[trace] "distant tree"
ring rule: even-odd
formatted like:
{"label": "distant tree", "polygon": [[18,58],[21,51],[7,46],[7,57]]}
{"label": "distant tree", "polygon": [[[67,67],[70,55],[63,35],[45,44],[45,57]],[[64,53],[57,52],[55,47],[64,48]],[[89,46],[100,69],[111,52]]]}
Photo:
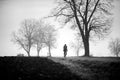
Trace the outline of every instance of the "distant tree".
{"label": "distant tree", "polygon": [[36,25],[35,30],[36,28],[34,35],[34,43],[37,47],[37,53],[39,57],[39,53],[42,48],[45,47],[45,36],[44,27],[44,23],[41,19],[40,21],[36,21]]}
{"label": "distant tree", "polygon": [[77,33],[76,35],[75,33],[75,37],[74,42],[71,43],[71,47],[73,47],[75,49],[77,57],[78,55],[79,57],[79,52],[82,47],[83,49],[83,45],[82,40],[79,33]]}
{"label": "distant tree", "polygon": [[105,36],[106,33],[107,35],[109,31],[111,26],[111,20],[109,16],[111,15],[111,12],[110,12],[113,6],[112,4],[113,0],[57,0],[58,2],[58,6],[54,9],[53,14],[57,19],[62,20],[59,22],[66,23],[64,24],[71,22],[69,23],[73,23],[73,25],[71,25],[79,29],[80,35],[81,33],[82,40],[84,47],[85,52],[85,56],[89,56],[89,38],[93,36],[97,36],[100,37],[100,38]]}
{"label": "distant tree", "polygon": [[117,39],[111,40],[111,42],[109,44],[109,48],[112,54],[116,55],[118,57],[120,53],[120,39],[116,38]]}
{"label": "distant tree", "polygon": [[49,50],[48,55],[49,56],[51,57],[51,48],[54,47],[55,47],[56,38],[54,37],[56,36],[55,31],[56,31],[52,25],[48,24],[46,24],[44,29],[45,35],[45,43],[48,47],[48,52]]}
{"label": "distant tree", "polygon": [[30,50],[33,44],[33,35],[35,31],[35,23],[34,25],[35,21],[34,19],[25,19],[21,24],[21,26],[17,33],[15,32],[13,32],[12,37],[13,35],[12,41],[17,44],[27,52],[28,56],[30,56]]}

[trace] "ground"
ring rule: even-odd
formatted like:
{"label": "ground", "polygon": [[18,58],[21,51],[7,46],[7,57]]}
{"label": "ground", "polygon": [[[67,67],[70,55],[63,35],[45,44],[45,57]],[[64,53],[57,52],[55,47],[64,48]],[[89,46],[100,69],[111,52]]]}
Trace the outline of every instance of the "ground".
{"label": "ground", "polygon": [[70,57],[65,59],[55,58],[51,58],[53,61],[58,62],[68,67],[71,71],[73,73],[81,77],[82,79],[87,80],[120,80],[120,58],[100,57]]}
{"label": "ground", "polygon": [[0,57],[0,74],[2,74],[3,79],[12,80],[39,80],[43,79],[44,80],[49,79],[54,80],[52,79],[59,80],[120,80],[120,58],[110,57],[69,57],[65,58],[53,57]]}

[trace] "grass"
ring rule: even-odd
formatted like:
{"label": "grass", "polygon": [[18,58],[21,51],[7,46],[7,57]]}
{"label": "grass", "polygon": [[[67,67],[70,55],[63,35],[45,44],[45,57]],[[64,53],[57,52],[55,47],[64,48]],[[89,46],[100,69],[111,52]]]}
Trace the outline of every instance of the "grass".
{"label": "grass", "polygon": [[120,80],[120,58],[108,57],[71,57],[65,58],[45,57],[0,57],[0,75],[1,73],[3,78],[0,79],[9,80],[54,80],[52,79],[57,80]]}
{"label": "grass", "polygon": [[[120,59],[118,58],[89,58],[91,59],[87,58],[86,60],[82,60],[72,61],[72,63],[77,64],[80,66],[81,66],[82,70],[81,69],[81,74],[79,75],[82,75],[84,79],[85,78],[91,80],[120,80]],[[85,75],[87,75],[87,76],[83,76]]]}
{"label": "grass", "polygon": [[54,62],[51,60],[47,58],[31,57],[1,57],[0,60],[0,75],[1,73],[3,78],[0,79],[7,80],[54,80],[52,79],[59,80],[70,80],[68,79],[75,80],[79,80],[80,78],[74,74],[70,72],[70,71],[66,66],[62,65],[59,63]]}
{"label": "grass", "polygon": [[70,57],[65,59],[59,58],[51,58],[52,60],[60,63],[67,66],[71,71],[73,73],[79,76],[83,79],[88,80],[120,80],[120,58],[110,57]]}

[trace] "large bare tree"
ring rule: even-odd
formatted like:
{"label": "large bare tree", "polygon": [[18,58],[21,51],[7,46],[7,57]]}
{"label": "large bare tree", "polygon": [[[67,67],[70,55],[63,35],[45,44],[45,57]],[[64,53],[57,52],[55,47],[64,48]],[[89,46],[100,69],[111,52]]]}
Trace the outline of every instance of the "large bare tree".
{"label": "large bare tree", "polygon": [[28,19],[24,20],[21,24],[21,26],[19,30],[18,29],[18,33],[13,32],[12,36],[13,34],[13,38],[12,41],[17,44],[27,52],[28,56],[30,56],[30,50],[33,44],[33,37],[35,30],[35,23],[34,25],[35,21],[34,19]]}
{"label": "large bare tree", "polygon": [[53,14],[56,18],[60,20],[60,22],[65,23],[73,23],[73,25],[71,25],[79,29],[80,35],[81,33],[82,41],[84,46],[85,54],[84,56],[89,56],[89,51],[90,53],[89,47],[89,43],[90,37],[95,36],[100,37],[98,38],[105,37],[105,33],[106,35],[109,31],[111,26],[111,20],[109,16],[111,15],[111,10],[113,7],[112,2],[114,1],[112,0],[57,0],[58,4],[58,6],[54,9]]}
{"label": "large bare tree", "polygon": [[111,40],[108,47],[110,49],[111,53],[117,56],[118,57],[120,53],[120,39],[118,38],[114,39],[115,40],[111,39]]}

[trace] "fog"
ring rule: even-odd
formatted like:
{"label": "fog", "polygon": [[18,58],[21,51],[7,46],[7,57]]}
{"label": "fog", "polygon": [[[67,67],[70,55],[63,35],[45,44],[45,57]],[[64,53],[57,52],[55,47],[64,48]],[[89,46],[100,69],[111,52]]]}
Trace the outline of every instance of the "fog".
{"label": "fog", "polygon": [[[15,56],[19,53],[23,53],[26,55],[27,55],[25,51],[18,46],[11,42],[11,34],[13,31],[17,31],[19,29],[21,21],[22,21],[25,19],[33,18],[38,19],[48,16],[51,12],[51,11],[55,6],[56,5],[54,0],[0,0],[0,56]],[[115,38],[118,37],[120,38],[120,18],[120,1],[115,1],[114,3],[115,5],[113,11],[113,15],[114,19],[111,31],[112,31],[109,36],[108,36],[103,40],[99,40],[91,41],[90,44],[90,54],[94,55],[95,56],[114,56],[112,55],[111,55],[109,50],[108,49],[108,44],[111,38]],[[76,54],[74,50],[70,45],[71,41],[75,40],[74,39],[74,31],[70,29],[71,28],[67,25],[63,26],[65,27],[59,29],[58,32],[56,46],[57,44],[56,48],[53,48],[52,51],[52,56],[63,56],[63,45],[66,43],[68,46],[68,56],[75,56]],[[60,23],[56,21],[53,20],[55,19],[47,20],[56,26],[54,27],[57,28],[61,27]],[[45,56],[47,55],[47,49],[42,49],[42,51],[40,54],[40,55]],[[37,55],[36,50],[37,49],[32,48],[31,53],[33,56]],[[84,50],[81,49],[79,55],[83,55],[84,54]]]}

